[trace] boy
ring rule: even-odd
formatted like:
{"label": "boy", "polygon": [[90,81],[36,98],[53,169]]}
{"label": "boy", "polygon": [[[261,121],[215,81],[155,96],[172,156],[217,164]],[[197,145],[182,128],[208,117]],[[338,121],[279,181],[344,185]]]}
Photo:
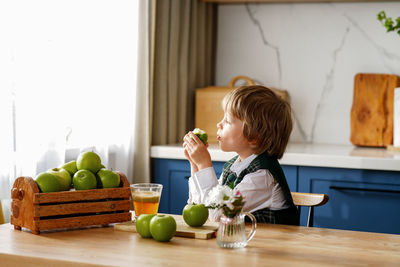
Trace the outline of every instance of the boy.
{"label": "boy", "polygon": [[[191,165],[191,177],[189,181],[189,203],[204,203],[209,191],[219,183],[237,188],[245,198],[246,203],[242,210],[250,212],[256,217],[257,222],[266,223],[286,224],[299,225],[298,213],[292,199],[286,179],[278,160],[282,157],[287,145],[292,128],[291,108],[288,103],[278,96],[271,90],[265,87],[257,85],[255,86],[244,86],[236,89],[227,94],[223,99],[224,119],[218,123],[217,138],[222,151],[233,151],[239,154],[224,165],[219,182],[212,166],[211,158],[206,146],[202,143],[198,137],[191,132],[185,135],[183,145],[185,154]],[[219,212],[213,209],[210,213],[210,219],[215,220],[219,217]]]}

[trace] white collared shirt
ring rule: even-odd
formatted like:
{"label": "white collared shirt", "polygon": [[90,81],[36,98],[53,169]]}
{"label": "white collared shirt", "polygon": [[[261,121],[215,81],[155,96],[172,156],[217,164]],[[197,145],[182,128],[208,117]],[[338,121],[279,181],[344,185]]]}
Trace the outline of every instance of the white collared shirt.
{"label": "white collared shirt", "polygon": [[[255,172],[245,175],[240,183],[235,187],[241,192],[244,197],[246,202],[243,211],[253,212],[260,209],[267,208],[274,210],[278,210],[288,208],[289,206],[286,202],[284,195],[281,188],[268,170],[264,169],[260,169]],[[189,178],[189,196],[188,203],[204,203],[208,194],[213,187],[222,182],[221,176],[219,182],[216,176],[214,168],[210,167],[195,173],[193,177]],[[231,165],[231,171],[235,172],[237,176],[258,156],[254,154],[241,161],[239,158]],[[216,210],[210,210],[210,220],[218,220],[220,213]]]}

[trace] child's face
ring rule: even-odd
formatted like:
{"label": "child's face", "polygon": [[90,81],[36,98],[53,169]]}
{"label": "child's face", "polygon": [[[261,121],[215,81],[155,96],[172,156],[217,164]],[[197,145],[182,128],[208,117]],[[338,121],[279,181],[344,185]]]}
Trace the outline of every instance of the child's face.
{"label": "child's face", "polygon": [[[243,121],[240,120],[227,112],[225,112],[224,119],[217,124],[218,129],[217,134],[217,138],[219,142],[221,150],[228,152],[231,151],[237,152],[240,155],[247,156],[251,155],[252,153],[250,144],[243,134]],[[244,155],[248,153],[249,155]]]}

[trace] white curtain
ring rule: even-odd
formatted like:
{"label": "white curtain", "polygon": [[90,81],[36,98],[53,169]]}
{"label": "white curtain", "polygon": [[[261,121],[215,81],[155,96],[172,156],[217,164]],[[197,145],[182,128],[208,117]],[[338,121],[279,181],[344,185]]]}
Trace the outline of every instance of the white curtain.
{"label": "white curtain", "polygon": [[124,172],[132,180],[133,149],[138,43],[138,20],[139,0],[38,0],[34,1],[2,0],[0,4],[0,197],[7,222],[9,220],[10,190],[15,179],[21,175],[34,177],[39,173],[76,158],[81,151],[90,150],[97,152],[107,168]]}

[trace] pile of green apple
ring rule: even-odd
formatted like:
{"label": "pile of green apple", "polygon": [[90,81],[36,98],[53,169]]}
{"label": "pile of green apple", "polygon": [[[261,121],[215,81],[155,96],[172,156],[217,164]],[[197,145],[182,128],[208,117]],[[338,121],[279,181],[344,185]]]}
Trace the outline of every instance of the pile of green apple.
{"label": "pile of green apple", "polygon": [[94,152],[84,152],[79,154],[76,160],[64,164],[57,168],[53,168],[36,176],[35,180],[41,192],[45,193],[48,192],[52,192],[67,191],[73,188],[76,190],[86,190],[100,188],[114,188],[120,186],[120,176],[115,172],[106,168],[101,162],[101,157]]}
{"label": "pile of green apple", "polygon": [[139,234],[144,238],[152,238],[158,241],[162,242],[166,242],[172,239],[176,232],[176,221],[172,216],[168,215],[158,214],[160,215],[152,214],[142,214],[136,218],[136,229]]}

